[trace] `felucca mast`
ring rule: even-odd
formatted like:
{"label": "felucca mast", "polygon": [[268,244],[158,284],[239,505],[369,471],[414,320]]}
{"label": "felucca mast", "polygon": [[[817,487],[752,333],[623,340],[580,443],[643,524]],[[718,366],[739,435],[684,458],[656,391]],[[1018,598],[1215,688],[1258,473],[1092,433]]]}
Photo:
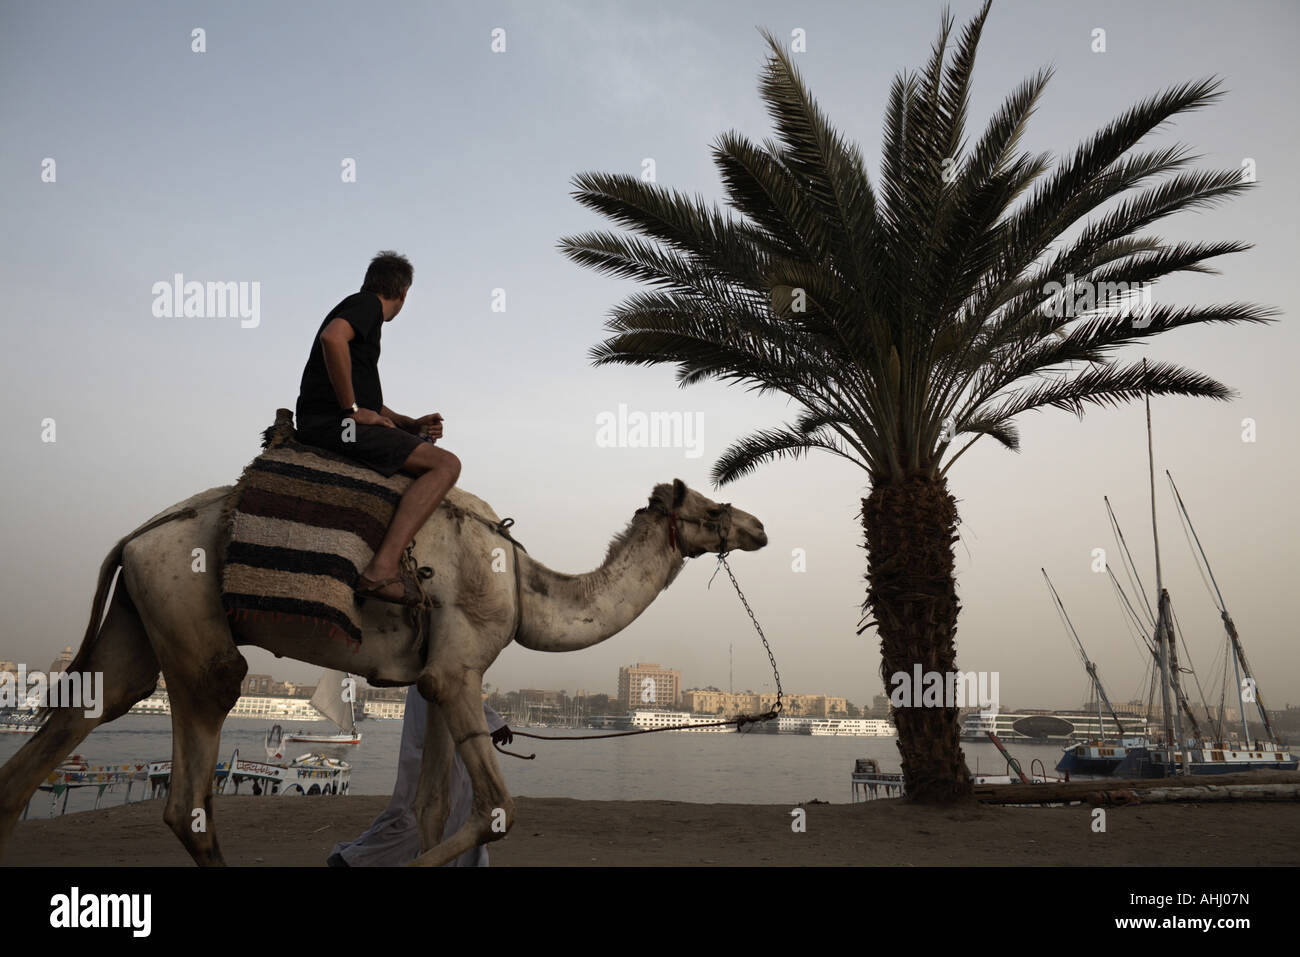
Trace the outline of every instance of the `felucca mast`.
{"label": "felucca mast", "polygon": [[[1168,596],[1163,584],[1158,535],[1154,481],[1154,463],[1149,384],[1145,396],[1150,490],[1155,561],[1157,605],[1158,612],[1155,635],[1160,654],[1161,689],[1166,741],[1169,751],[1169,762],[1171,766],[1181,747],[1183,756],[1182,771],[1184,775],[1190,774],[1189,755],[1182,739],[1180,712],[1171,706],[1170,690],[1172,685],[1178,695],[1176,655]],[[1147,372],[1147,362],[1143,359],[1144,379]]]}
{"label": "felucca mast", "polygon": [[1103,702],[1114,719],[1119,737],[1123,736],[1125,732],[1120,718],[1106,695],[1094,663],[1090,660],[1057,592],[1044,569],[1040,568],[1055,601],[1080,653],[1083,663],[1098,696],[1099,735],[1101,739],[1105,739],[1104,725],[1102,721],[1101,706]]}
{"label": "felucca mast", "polygon": [[[1148,696],[1147,715],[1148,722],[1154,719],[1154,699],[1158,685],[1156,674],[1160,668],[1160,651],[1158,645],[1148,638],[1145,625],[1107,562],[1107,572],[1123,610],[1127,611],[1152,657],[1155,666]],[[1141,599],[1154,633],[1157,621],[1151,609],[1131,555],[1114,511],[1107,497],[1103,496],[1116,540],[1125,561],[1125,569],[1136,592]],[[1195,716],[1179,682],[1174,688],[1176,695],[1176,704],[1192,723],[1195,735],[1200,736]],[[1153,641],[1158,642],[1160,638],[1156,634]],[[1174,621],[1170,607],[1170,622]]]}
{"label": "felucca mast", "polygon": [[[1170,473],[1166,469],[1166,474],[1175,496],[1176,501],[1193,539],[1214,590],[1216,600],[1234,656],[1234,665],[1239,664],[1250,684],[1258,712],[1270,740],[1276,741],[1276,735],[1271,725],[1255,679],[1246,658],[1235,626],[1223,600],[1222,595],[1199,538],[1196,533],[1188,512]],[[1241,680],[1240,671],[1237,676],[1239,710],[1247,749],[1252,747],[1248,725],[1245,715],[1246,710],[1244,696],[1246,687]]]}

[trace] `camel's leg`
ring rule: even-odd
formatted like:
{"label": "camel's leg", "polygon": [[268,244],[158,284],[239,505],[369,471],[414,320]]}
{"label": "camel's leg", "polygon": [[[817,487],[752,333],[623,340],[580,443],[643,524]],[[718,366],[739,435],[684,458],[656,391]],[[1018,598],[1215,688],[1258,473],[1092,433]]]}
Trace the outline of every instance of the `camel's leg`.
{"label": "camel's leg", "polygon": [[225,866],[214,829],[213,800],[213,780],[218,757],[221,729],[226,715],[238,699],[240,682],[247,671],[246,661],[232,647],[233,657],[209,661],[204,671],[211,676],[210,681],[190,674],[180,679],[168,671],[168,662],[163,665],[172,710],[173,744],[172,770],[163,818],[199,866]]}
{"label": "camel's leg", "polygon": [[75,671],[102,674],[102,714],[88,718],[81,707],[61,707],[53,710],[44,724],[0,770],[0,860],[4,858],[5,845],[23,808],[38,786],[94,728],[120,716],[155,690],[159,669],[142,622],[120,582],[109,606],[104,622],[85,659],[74,663]]}
{"label": "camel's leg", "polygon": [[[420,773],[414,800],[415,811],[421,838],[420,852],[429,850],[441,840],[451,806],[450,794],[453,745],[442,710],[437,701],[428,697],[429,686],[422,687],[418,684],[408,692],[407,709],[423,709],[425,713],[424,732],[420,743],[421,753]],[[450,624],[454,613],[435,613],[431,621],[428,647],[430,660],[435,650],[447,647]]]}
{"label": "camel's leg", "polygon": [[459,667],[439,666],[436,654],[430,668],[420,679],[420,692],[440,704],[451,737],[470,777],[473,788],[472,810],[466,823],[453,835],[422,854],[413,863],[420,866],[441,866],[476,846],[502,838],[513,824],[514,803],[508,792],[492,751],[481,699],[482,674]]}
{"label": "camel's leg", "polygon": [[[224,866],[214,829],[212,794],[222,723],[238,698],[248,664],[235,645],[213,584],[206,590],[183,597],[174,591],[162,597],[159,589],[149,587],[162,576],[145,561],[139,570],[126,563],[127,581],[137,600],[146,631],[165,678],[172,712],[173,744],[172,767],[163,818],[199,866]],[[202,604],[212,604],[212,610],[205,613]]]}
{"label": "camel's leg", "polygon": [[[421,851],[427,851],[438,843],[444,832],[451,805],[450,795],[453,743],[440,705],[434,701],[426,702],[426,714],[421,769],[415,804],[415,809],[421,836]],[[425,700],[422,695],[414,695],[412,699]]]}

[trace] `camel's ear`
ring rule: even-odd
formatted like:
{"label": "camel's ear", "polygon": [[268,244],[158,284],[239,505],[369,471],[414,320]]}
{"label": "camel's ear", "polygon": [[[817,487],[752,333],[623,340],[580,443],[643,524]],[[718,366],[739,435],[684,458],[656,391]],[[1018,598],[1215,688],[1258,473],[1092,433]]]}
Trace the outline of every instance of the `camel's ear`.
{"label": "camel's ear", "polygon": [[675,510],[680,508],[684,501],[688,487],[679,479],[674,479],[672,509]]}

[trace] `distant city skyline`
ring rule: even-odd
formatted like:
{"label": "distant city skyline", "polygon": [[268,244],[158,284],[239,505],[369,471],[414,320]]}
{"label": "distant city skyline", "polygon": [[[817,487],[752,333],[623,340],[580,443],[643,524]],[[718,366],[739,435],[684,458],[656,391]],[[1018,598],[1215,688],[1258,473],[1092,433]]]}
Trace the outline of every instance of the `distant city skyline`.
{"label": "distant city skyline", "polygon": [[[534,686],[508,688],[487,681],[485,689],[490,685],[489,694],[507,695],[528,692],[543,694],[562,694],[571,699],[598,697],[618,700],[618,692],[575,687],[571,694],[567,686],[556,688],[538,688]],[[809,697],[842,698],[865,713],[875,707],[876,699],[888,697],[875,693],[857,698],[828,691],[804,691],[785,689],[786,698]],[[250,682],[256,679],[269,679],[272,686],[294,685],[296,689],[295,694],[310,695],[316,680],[304,681],[282,678],[271,672],[255,672],[250,670],[244,681],[245,693],[271,693],[267,691],[248,690]],[[1030,710],[1048,710],[1066,712],[1086,711],[1090,705],[1086,698],[1076,702],[1059,702],[1046,704],[1022,705],[1004,701],[999,703],[1000,711]],[[1144,699],[1134,698],[1112,701],[1121,714],[1137,714],[1145,704]],[[717,689],[726,694],[726,688],[710,682],[694,685],[683,683],[681,694]],[[20,665],[26,665],[28,674],[37,669],[11,658],[0,657],[0,672],[13,671]],[[1275,696],[1268,703],[1270,711],[1281,711],[1294,707],[1289,700],[1283,701]],[[750,688],[737,688],[735,694],[755,695],[760,693]],[[387,692],[394,690],[370,685],[362,679],[361,683],[371,690]],[[1230,706],[1225,710],[1231,720],[1235,720],[1239,712]],[[1206,706],[1194,700],[1191,706],[1203,713]],[[398,689],[404,697],[406,689]]]}

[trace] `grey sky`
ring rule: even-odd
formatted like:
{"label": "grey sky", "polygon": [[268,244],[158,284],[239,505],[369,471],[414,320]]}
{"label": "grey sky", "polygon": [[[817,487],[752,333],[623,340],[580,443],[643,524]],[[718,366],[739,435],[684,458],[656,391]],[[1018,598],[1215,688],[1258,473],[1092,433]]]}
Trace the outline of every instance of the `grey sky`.
{"label": "grey sky", "polygon": [[[884,99],[893,73],[923,61],[938,25],[938,3],[375,4],[0,4],[0,211],[0,274],[6,290],[8,343],[0,360],[6,391],[0,655],[40,666],[82,633],[98,564],[116,538],[170,503],[237,478],[278,406],[292,406],[311,336],[331,305],[358,288],[369,256],[392,247],[412,258],[416,280],[404,311],[384,332],[385,402],[407,414],[444,413],[447,445],[464,460],[461,484],[517,520],[516,533],[536,557],[562,571],[590,569],[655,483],[679,477],[709,495],[708,467],[734,437],[789,416],[786,404],[714,385],[677,391],[668,370],[592,369],[587,358],[609,308],[634,288],[575,266],[555,250],[559,237],[606,225],[569,197],[569,177],[584,170],[637,172],[652,157],[660,184],[721,198],[708,146],[726,128],[761,139],[771,131],[756,90],[765,47],[755,28],[808,33],[799,65],[824,110],[865,152],[875,175]],[[1159,233],[1169,239],[1241,239],[1257,248],[1223,261],[1224,276],[1169,280],[1155,294],[1178,302],[1252,300],[1289,310],[1296,297],[1296,75],[1297,7],[1290,3],[1001,3],[995,7],[980,51],[971,116],[976,128],[1019,80],[1045,63],[1057,69],[1024,147],[1062,153],[1146,94],[1211,72],[1225,77],[1230,96],[1161,135],[1193,144],[1216,169],[1255,159],[1261,187],[1222,208],[1173,218]],[[980,443],[953,471],[961,506],[959,666],[1001,672],[1001,699],[1011,706],[1074,707],[1086,684],[1038,575],[1046,565],[1115,698],[1135,696],[1142,665],[1104,577],[1090,573],[1091,548],[1112,545],[1101,498],[1109,493],[1145,573],[1151,572],[1142,408],[1136,405],[1075,418],[1059,411],[1024,417],[1021,455]],[[1293,599],[1300,515],[1294,496],[1296,326],[1286,314],[1276,325],[1179,331],[1154,340],[1146,355],[1190,364],[1240,390],[1236,403],[1165,399],[1154,402],[1157,462],[1177,479],[1272,706],[1300,700]],[[716,494],[763,519],[772,545],[733,563],[769,633],[787,690],[841,694],[861,703],[880,691],[877,640],[855,635],[865,562],[855,515],[865,476],[836,459],[774,465]],[[681,668],[687,685],[727,685],[727,643],[735,642],[737,688],[770,683],[758,643],[723,577],[706,590],[712,563],[702,558],[628,631],[587,652],[549,656],[511,647],[487,676],[494,685],[614,691],[617,666],[640,660]],[[1158,488],[1168,583],[1197,666],[1221,657],[1220,627],[1161,484]],[[604,449],[595,444],[595,416],[619,406],[703,414],[703,456],[688,459],[680,449]],[[178,273],[188,280],[261,282],[260,326],[242,330],[237,319],[154,318],[152,286]],[[251,669],[310,680],[317,669],[248,650]],[[791,572],[791,549],[807,549],[808,573]],[[1258,421],[1258,442],[1241,442],[1242,418]],[[1107,30],[1107,53],[1090,52],[1094,27]],[[207,53],[191,53],[192,28],[206,30]],[[340,182],[343,159],[356,159],[358,182]],[[489,51],[495,27],[506,30],[507,53]],[[57,420],[57,443],[40,441],[45,417]],[[44,158],[57,161],[57,183],[40,181]],[[506,312],[491,311],[493,288],[506,290]],[[953,10],[962,23],[979,5],[962,1]]]}

